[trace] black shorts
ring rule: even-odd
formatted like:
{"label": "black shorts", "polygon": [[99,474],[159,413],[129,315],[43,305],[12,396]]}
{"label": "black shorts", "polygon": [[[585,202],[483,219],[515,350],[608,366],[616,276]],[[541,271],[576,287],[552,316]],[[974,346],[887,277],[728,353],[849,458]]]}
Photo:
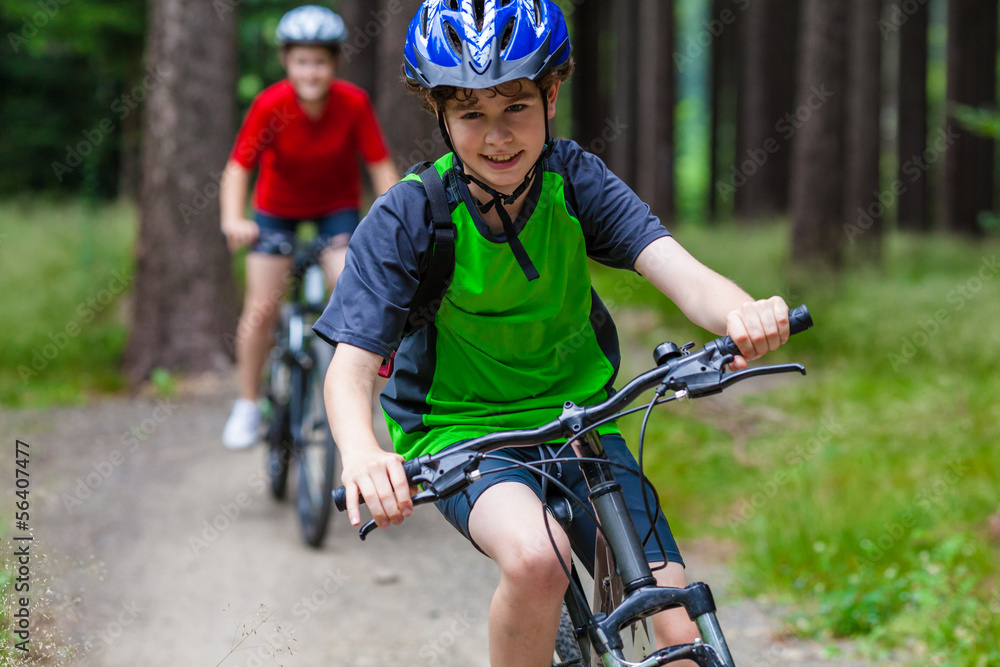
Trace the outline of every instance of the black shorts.
{"label": "black shorts", "polygon": [[[485,490],[495,484],[506,482],[519,482],[529,487],[542,500],[542,487],[540,477],[529,470],[519,467],[493,474],[486,474],[491,470],[508,467],[511,463],[487,458],[479,464],[483,477],[462,492],[435,504],[447,520],[479,549],[469,534],[468,521],[472,507]],[[602,435],[602,443],[611,461],[626,466],[637,474],[631,474],[618,466],[612,467],[615,478],[621,485],[625,499],[640,539],[644,539],[649,531],[650,523],[645,506],[637,473],[638,465],[620,434]],[[590,572],[593,568],[593,557],[596,545],[596,525],[580,506],[573,503],[573,520],[567,531],[572,547]],[[661,552],[655,537],[651,536],[646,543],[645,552],[649,563],[667,561],[684,564],[666,519],[660,511],[655,527],[666,553]],[[551,466],[549,472],[553,474],[589,507],[588,488],[578,464],[564,461],[558,468]],[[493,454],[528,463],[551,457],[550,448],[528,447],[499,450]],[[647,490],[650,507],[655,512],[656,506],[651,491]]]}
{"label": "black shorts", "polygon": [[[291,256],[294,252],[296,244],[296,232],[298,225],[306,220],[282,218],[254,210],[254,221],[258,224],[260,233],[256,242],[250,246],[249,251],[268,255]],[[348,209],[329,214],[315,219],[317,224],[317,239],[328,245],[334,237],[345,234],[353,234],[359,223],[359,214],[357,209]]]}

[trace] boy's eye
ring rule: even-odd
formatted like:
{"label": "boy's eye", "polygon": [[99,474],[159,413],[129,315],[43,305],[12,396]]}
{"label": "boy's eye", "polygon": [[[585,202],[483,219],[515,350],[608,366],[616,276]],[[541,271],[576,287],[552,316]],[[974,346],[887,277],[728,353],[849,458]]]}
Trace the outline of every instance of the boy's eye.
{"label": "boy's eye", "polygon": [[507,110],[511,112],[520,112],[526,108],[526,104],[515,104],[507,107]]}
{"label": "boy's eye", "polygon": [[472,120],[477,118],[482,115],[480,112],[470,111],[462,114],[460,118],[464,120]]}

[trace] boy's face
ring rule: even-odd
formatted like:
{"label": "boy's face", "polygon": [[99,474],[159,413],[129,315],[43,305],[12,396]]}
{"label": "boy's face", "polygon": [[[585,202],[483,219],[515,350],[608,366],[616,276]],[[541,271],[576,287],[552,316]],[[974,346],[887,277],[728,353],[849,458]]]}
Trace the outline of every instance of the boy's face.
{"label": "boy's face", "polygon": [[446,103],[444,115],[453,145],[464,163],[467,171],[500,192],[509,193],[519,186],[543,150],[546,133],[545,119],[554,117],[559,86],[557,82],[549,89],[547,100],[543,102],[540,90],[535,83],[527,79],[520,79],[520,87],[508,84],[500,86],[502,92],[492,89],[470,91],[468,98],[452,99]]}
{"label": "boy's face", "polygon": [[335,59],[328,49],[318,46],[295,45],[288,48],[282,55],[282,63],[286,71],[287,78],[295,90],[298,98],[306,102],[315,102],[324,99],[328,94],[330,84],[335,74]]}

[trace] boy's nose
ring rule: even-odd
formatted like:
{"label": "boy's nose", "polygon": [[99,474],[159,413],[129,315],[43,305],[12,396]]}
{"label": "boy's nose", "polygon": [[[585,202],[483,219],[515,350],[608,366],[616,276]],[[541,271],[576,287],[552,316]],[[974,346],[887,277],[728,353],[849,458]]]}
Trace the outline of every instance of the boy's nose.
{"label": "boy's nose", "polygon": [[487,143],[494,144],[501,144],[509,142],[512,137],[512,134],[509,129],[504,123],[499,122],[493,124],[489,129],[486,136]]}

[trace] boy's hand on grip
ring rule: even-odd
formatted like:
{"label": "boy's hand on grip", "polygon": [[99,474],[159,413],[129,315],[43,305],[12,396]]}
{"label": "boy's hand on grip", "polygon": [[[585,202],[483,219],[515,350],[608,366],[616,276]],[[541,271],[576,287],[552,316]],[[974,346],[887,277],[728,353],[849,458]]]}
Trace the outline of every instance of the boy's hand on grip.
{"label": "boy's hand on grip", "polygon": [[731,312],[727,318],[727,333],[740,350],[742,355],[736,355],[731,366],[733,370],[741,370],[746,368],[748,362],[759,358],[783,345],[788,340],[790,332],[787,303],[779,296],[774,296],[769,299],[747,302],[739,309]]}
{"label": "boy's hand on grip", "polygon": [[342,481],[345,488],[348,517],[353,526],[360,525],[359,495],[363,498],[369,509],[376,524],[383,529],[391,525],[399,525],[412,514],[413,505],[411,499],[412,492],[403,465],[403,457],[395,453],[381,450],[357,461],[344,458]]}

